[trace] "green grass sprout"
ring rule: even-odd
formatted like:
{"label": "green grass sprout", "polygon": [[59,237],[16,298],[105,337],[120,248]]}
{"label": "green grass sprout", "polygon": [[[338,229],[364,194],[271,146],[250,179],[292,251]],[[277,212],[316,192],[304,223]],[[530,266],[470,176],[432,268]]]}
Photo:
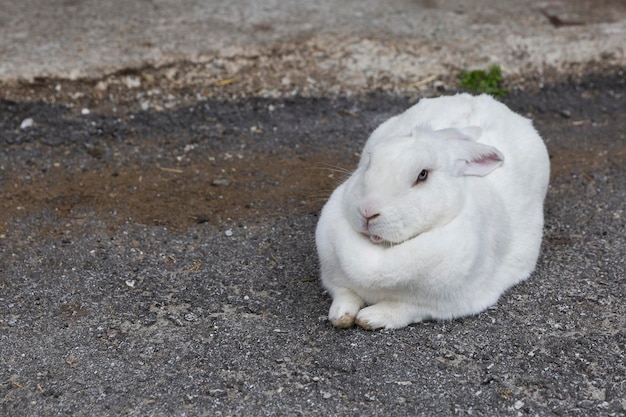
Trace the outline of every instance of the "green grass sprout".
{"label": "green grass sprout", "polygon": [[507,91],[501,86],[502,78],[502,73],[499,66],[493,66],[486,71],[482,70],[462,71],[459,75],[459,86],[474,93],[485,93],[497,97],[505,95]]}

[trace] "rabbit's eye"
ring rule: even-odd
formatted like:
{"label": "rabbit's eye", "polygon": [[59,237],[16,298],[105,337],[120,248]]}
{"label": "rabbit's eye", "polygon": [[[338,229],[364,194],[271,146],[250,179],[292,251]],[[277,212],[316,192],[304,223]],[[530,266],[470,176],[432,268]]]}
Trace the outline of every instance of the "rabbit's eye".
{"label": "rabbit's eye", "polygon": [[418,176],[417,179],[414,184],[415,185],[426,180],[428,176],[429,172],[428,170],[422,170]]}

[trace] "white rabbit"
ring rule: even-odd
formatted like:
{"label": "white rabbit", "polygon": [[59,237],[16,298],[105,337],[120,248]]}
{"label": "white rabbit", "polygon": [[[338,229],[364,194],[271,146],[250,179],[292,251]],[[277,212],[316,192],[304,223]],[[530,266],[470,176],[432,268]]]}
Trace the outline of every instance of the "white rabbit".
{"label": "white rabbit", "polygon": [[427,319],[448,319],[477,313],[496,303],[501,294],[513,285],[527,278],[534,269],[540,249],[543,224],[543,204],[549,182],[549,158],[545,145],[529,120],[517,114],[487,95],[459,95],[422,100],[405,112],[386,121],[373,132],[365,145],[358,167],[352,175],[334,191],[322,211],[316,231],[316,242],[320,261],[322,282],[333,298],[328,319],[337,327],[351,327],[354,323],[366,329],[398,328]]}

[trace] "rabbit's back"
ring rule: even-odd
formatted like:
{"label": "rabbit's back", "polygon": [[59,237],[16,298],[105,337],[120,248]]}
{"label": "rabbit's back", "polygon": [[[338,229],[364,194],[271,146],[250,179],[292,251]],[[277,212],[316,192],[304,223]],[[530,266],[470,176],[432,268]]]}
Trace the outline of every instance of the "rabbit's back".
{"label": "rabbit's back", "polygon": [[543,213],[543,205],[549,182],[550,168],[549,157],[545,144],[529,119],[515,113],[506,106],[487,95],[475,96],[462,94],[454,96],[422,101],[410,111],[414,111],[415,122],[419,123],[428,121],[436,129],[451,127],[479,126],[483,132],[478,142],[495,147],[504,155],[504,163],[500,168],[480,180],[486,182],[499,196],[504,205],[504,213],[510,226],[510,251],[499,269],[500,279],[510,285],[525,280],[533,270],[539,253],[544,220]]}

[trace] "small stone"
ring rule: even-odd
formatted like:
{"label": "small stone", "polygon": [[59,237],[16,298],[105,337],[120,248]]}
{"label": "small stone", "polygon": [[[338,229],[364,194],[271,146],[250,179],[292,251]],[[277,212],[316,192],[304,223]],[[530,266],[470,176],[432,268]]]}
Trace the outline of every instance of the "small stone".
{"label": "small stone", "polygon": [[226,396],[227,392],[225,390],[221,389],[212,389],[208,391],[209,395],[215,397],[222,397]]}
{"label": "small stone", "polygon": [[519,400],[515,402],[513,406],[515,410],[519,410],[520,409],[524,406],[524,402],[520,400]]}
{"label": "small stone", "polygon": [[133,288],[135,287],[136,281],[134,280],[126,280],[125,282],[128,287]]}
{"label": "small stone", "polygon": [[129,89],[133,88],[137,88],[141,86],[141,80],[139,77],[129,76],[124,80],[126,85]]}
{"label": "small stone", "polygon": [[29,128],[33,126],[34,122],[35,121],[31,118],[26,118],[21,122],[20,129],[24,130]]}
{"label": "small stone", "polygon": [[228,179],[222,178],[217,179],[213,180],[212,185],[215,186],[223,186],[225,187],[230,185],[230,181]]}
{"label": "small stone", "polygon": [[100,91],[104,91],[107,90],[109,85],[108,82],[104,81],[100,81],[96,84],[95,88]]}
{"label": "small stone", "polygon": [[595,402],[591,400],[581,400],[583,401],[579,401],[578,404],[579,407],[588,409],[593,407],[595,404]]}
{"label": "small stone", "polygon": [[184,324],[176,314],[172,313],[168,313],[166,316],[167,319],[174,324],[179,327],[184,327]]}
{"label": "small stone", "polygon": [[90,114],[90,110],[87,108],[83,108],[82,110],[81,108],[81,113],[82,115],[86,115]]}
{"label": "small stone", "polygon": [[225,234],[225,236],[229,237],[233,236],[233,232],[232,229],[228,229],[224,232]]}

